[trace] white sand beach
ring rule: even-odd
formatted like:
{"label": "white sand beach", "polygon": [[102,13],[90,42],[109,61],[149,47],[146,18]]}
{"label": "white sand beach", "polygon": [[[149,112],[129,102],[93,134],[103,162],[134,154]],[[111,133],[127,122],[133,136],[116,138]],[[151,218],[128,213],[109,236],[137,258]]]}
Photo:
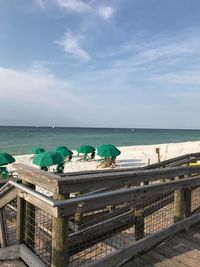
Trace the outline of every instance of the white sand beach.
{"label": "white sand beach", "polygon": [[[160,148],[160,156],[161,160],[165,160],[171,158],[189,153],[200,152],[200,141],[196,141],[192,142],[173,143],[153,145],[139,146],[135,146],[117,147],[121,150],[121,155],[116,159],[117,167],[115,168],[140,167],[147,165],[150,160],[150,164],[158,162],[158,156],[156,153],[156,148]],[[100,157],[96,156],[94,161],[78,161],[77,152],[73,150],[74,156],[71,163],[65,163],[65,172],[71,172],[91,170],[96,170],[99,162]],[[14,157],[16,158],[16,163],[23,163],[37,168],[38,167],[32,164],[32,159],[33,155],[18,155]],[[15,167],[11,165],[7,167],[12,171]]]}

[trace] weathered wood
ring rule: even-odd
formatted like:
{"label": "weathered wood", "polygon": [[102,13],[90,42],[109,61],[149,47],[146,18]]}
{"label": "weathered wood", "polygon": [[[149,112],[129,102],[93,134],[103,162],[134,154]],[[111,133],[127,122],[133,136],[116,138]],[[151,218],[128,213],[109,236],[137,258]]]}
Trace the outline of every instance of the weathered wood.
{"label": "weathered wood", "polygon": [[182,166],[180,167],[173,167],[160,169],[146,170],[126,171],[122,171],[97,174],[88,174],[69,176],[62,177],[58,182],[59,186],[59,193],[62,194],[73,192],[77,192],[81,190],[84,191],[97,189],[107,187],[115,187],[120,186],[122,187],[126,185],[136,185],[141,182],[145,182],[158,180],[163,179],[168,179],[172,178],[176,176],[185,175],[191,175],[196,173],[200,173],[200,166],[196,166],[190,167]]}
{"label": "weathered wood", "polygon": [[1,200],[1,196],[5,195],[5,193],[6,193],[14,187],[10,184],[9,183],[5,183],[3,187],[0,188],[0,198]]}
{"label": "weathered wood", "polygon": [[109,213],[107,212],[102,215],[98,217],[93,219],[93,218],[88,220],[79,226],[78,229],[81,230],[83,229],[99,223],[104,222],[107,220],[111,219],[119,215],[123,215],[121,214],[128,212],[130,209],[130,205],[128,205],[121,208],[118,208]]}
{"label": "weathered wood", "polygon": [[24,212],[24,208],[25,202],[24,204],[24,199],[23,199],[19,196],[17,196],[17,216],[16,227],[16,231],[17,243],[20,244],[23,242],[23,220]]}
{"label": "weathered wood", "polygon": [[107,256],[88,265],[88,267],[113,267],[118,265],[119,263],[124,261],[130,258],[132,258],[139,253],[146,251],[155,246],[159,244],[171,236],[180,231],[190,226],[199,222],[200,220],[200,214],[197,214],[178,222],[173,225],[166,228],[151,235],[142,239],[131,245]]}
{"label": "weathered wood", "polygon": [[56,201],[54,206],[58,206],[58,214],[61,216],[65,216],[74,214],[77,210],[77,209],[81,204],[82,208],[81,211],[84,212],[93,210],[105,207],[112,204],[118,204],[131,201],[133,202],[133,207],[152,197],[159,196],[172,192],[176,190],[180,190],[191,186],[195,186],[200,185],[200,176],[195,176],[197,177],[183,179],[176,181],[170,181],[165,183],[159,184],[154,184],[145,186],[126,189],[122,189],[113,191],[86,196],[82,196],[64,201]]}
{"label": "weathered wood", "polygon": [[55,217],[59,216],[58,215],[57,208],[39,199],[35,196],[28,193],[24,193],[20,191],[19,191],[18,195],[26,201],[41,209],[51,215]]}
{"label": "weathered wood", "polygon": [[174,192],[174,222],[177,222],[183,219],[184,219],[184,191],[182,190],[178,190]]}
{"label": "weathered wood", "polygon": [[35,185],[45,188],[45,189],[50,191],[53,192],[55,191],[55,188],[57,188],[58,182],[61,178],[58,176],[54,174],[37,169],[21,163],[17,163],[13,165],[17,170],[18,175],[20,180],[22,180]]}
{"label": "weathered wood", "polygon": [[194,161],[199,159],[200,155],[200,153],[198,152],[196,153],[191,153],[176,157],[170,158],[172,159],[165,160],[159,163],[152,164],[148,166],[143,167],[143,169],[147,169],[158,168],[163,167],[170,166],[171,163],[175,163],[179,164],[179,162],[183,160],[187,161],[194,160]]}
{"label": "weathered wood", "polygon": [[1,195],[0,202],[0,208],[4,207],[4,206],[13,200],[17,197],[17,191],[19,191],[15,188],[10,188],[7,192],[6,190],[2,196]]}
{"label": "weathered wood", "polygon": [[[34,250],[35,242],[35,206],[30,203],[27,201],[25,201],[24,204],[24,209],[23,207],[24,214],[23,218],[24,220],[24,240],[29,246],[32,250]],[[25,181],[23,181],[23,184],[33,189],[35,189],[35,185],[33,184],[31,184]]]}
{"label": "weathered wood", "polygon": [[191,189],[189,188],[185,188],[184,191],[184,213],[186,218],[190,216],[191,216]]}
{"label": "weathered wood", "polygon": [[13,245],[8,247],[2,248],[0,250],[0,260],[7,260],[18,259],[20,256],[20,249],[19,245]]}
{"label": "weathered wood", "polygon": [[162,162],[161,161],[160,156],[160,148],[156,148],[156,152],[158,157],[158,163]]}
{"label": "weathered wood", "polygon": [[[177,222],[183,219],[184,219],[184,190],[182,189],[178,190],[177,189],[174,193],[174,222]],[[183,179],[184,177],[185,176],[180,176],[176,178],[176,180],[179,179]]]}
{"label": "weathered wood", "polygon": [[136,241],[142,239],[144,236],[144,210],[141,206],[141,208],[136,208],[134,212],[135,216],[135,239]]}
{"label": "weathered wood", "polygon": [[[63,267],[67,267],[68,265],[68,220],[65,216],[65,218],[61,218],[53,217],[52,220],[52,244],[51,263],[51,267],[58,267],[62,266]],[[54,199],[61,200],[65,199],[69,197],[69,195],[61,195],[57,192],[55,192],[53,197]]]}
{"label": "weathered wood", "polygon": [[45,267],[47,266],[43,263],[42,262],[35,254],[24,245],[22,245],[24,244],[20,245],[20,256],[26,264],[30,267]]}
{"label": "weathered wood", "polygon": [[[141,256],[136,257],[128,263],[128,266],[132,266],[136,267],[143,266],[170,267],[174,266],[179,267],[179,266],[184,267],[199,267],[200,247],[200,235],[196,231],[196,227],[192,226],[188,232],[183,231],[177,234],[172,238],[163,243],[157,247],[152,249],[146,253]],[[119,267],[118,265],[115,267]]]}
{"label": "weathered wood", "polygon": [[[79,206],[78,209],[76,213],[75,212],[74,221],[75,219],[75,223],[78,227],[80,225],[82,221],[82,217],[81,208],[79,210]],[[79,192],[75,195],[78,196],[82,193]]]}
{"label": "weathered wood", "polygon": [[122,215],[121,216],[117,216],[109,220],[96,225],[97,226],[90,227],[86,229],[79,232],[73,234],[69,236],[69,252],[70,256],[79,252],[91,246],[109,238],[118,233],[129,228],[134,224],[135,220],[134,214],[133,212],[129,212]]}
{"label": "weathered wood", "polygon": [[2,209],[0,209],[0,246],[1,248],[5,248],[7,245],[6,230],[6,221],[5,223],[4,213]]}

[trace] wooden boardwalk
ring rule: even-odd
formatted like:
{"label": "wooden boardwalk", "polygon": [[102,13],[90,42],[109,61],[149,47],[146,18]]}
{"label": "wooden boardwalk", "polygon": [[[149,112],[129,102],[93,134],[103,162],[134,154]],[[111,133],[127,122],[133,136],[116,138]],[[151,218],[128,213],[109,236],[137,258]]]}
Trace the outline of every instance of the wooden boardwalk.
{"label": "wooden boardwalk", "polygon": [[0,261],[0,266],[3,267],[25,267],[28,265],[25,265],[23,261],[19,260],[10,260],[8,261]]}
{"label": "wooden boardwalk", "polygon": [[196,267],[200,266],[200,224],[194,226],[187,232],[183,231],[177,234],[172,238],[164,243],[132,261],[132,262],[125,265],[127,267],[133,267],[144,266],[148,267],[152,266],[159,267]]}

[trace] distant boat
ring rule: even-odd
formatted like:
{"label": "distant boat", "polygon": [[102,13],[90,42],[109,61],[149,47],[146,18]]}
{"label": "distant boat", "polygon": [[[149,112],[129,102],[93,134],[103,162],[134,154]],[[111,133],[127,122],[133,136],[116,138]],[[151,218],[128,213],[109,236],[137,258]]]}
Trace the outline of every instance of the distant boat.
{"label": "distant boat", "polygon": [[52,126],[52,128],[55,128],[55,126]]}
{"label": "distant boat", "polygon": [[133,129],[132,127],[131,131],[135,131],[134,127]]}

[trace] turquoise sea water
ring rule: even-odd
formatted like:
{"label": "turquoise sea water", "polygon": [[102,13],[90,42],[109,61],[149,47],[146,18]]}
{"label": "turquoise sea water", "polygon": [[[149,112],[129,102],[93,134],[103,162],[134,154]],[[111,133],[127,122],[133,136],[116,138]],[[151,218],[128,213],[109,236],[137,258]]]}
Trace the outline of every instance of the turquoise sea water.
{"label": "turquoise sea water", "polygon": [[65,145],[74,150],[83,144],[89,144],[95,146],[105,143],[111,143],[118,146],[145,145],[189,141],[200,141],[200,130],[181,130],[159,129],[143,129],[101,128],[63,128],[57,127],[53,128],[47,127],[2,127],[0,129],[0,151],[6,151],[12,154],[31,154],[31,147],[38,146],[43,147],[47,150],[52,150],[59,145]]}

